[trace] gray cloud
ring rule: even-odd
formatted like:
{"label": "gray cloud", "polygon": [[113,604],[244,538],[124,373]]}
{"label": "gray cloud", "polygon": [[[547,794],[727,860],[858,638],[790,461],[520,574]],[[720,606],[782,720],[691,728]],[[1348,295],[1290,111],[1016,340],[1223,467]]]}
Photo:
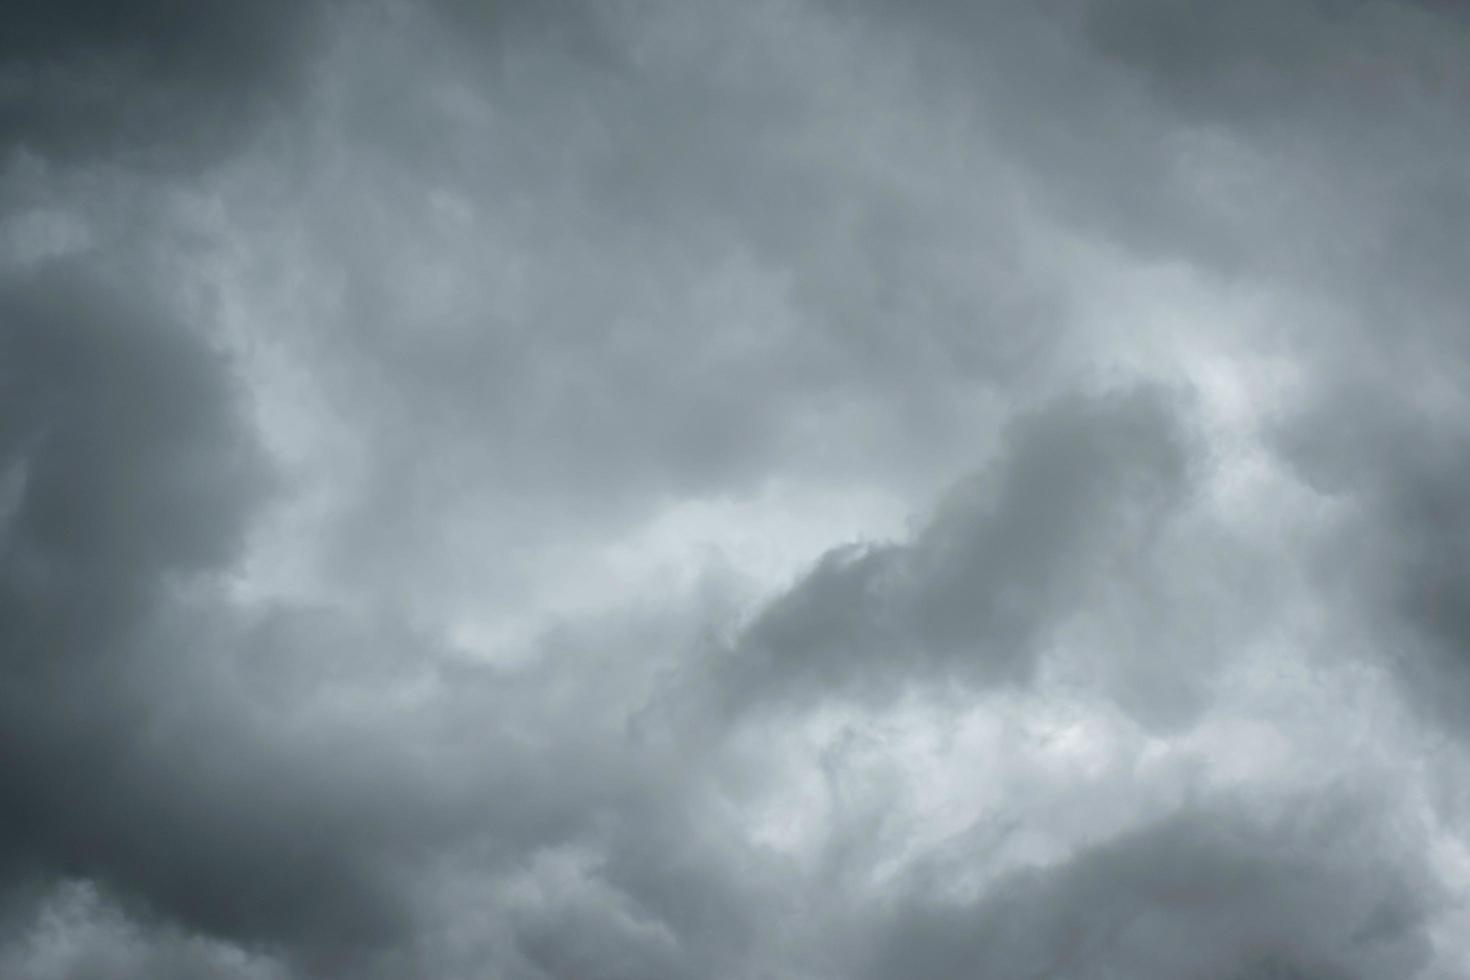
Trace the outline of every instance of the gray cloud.
{"label": "gray cloud", "polygon": [[[189,923],[247,935],[379,927],[386,912],[336,853],[309,845],[340,821],[291,788],[293,765],[229,727],[207,689],[195,686],[212,652],[204,636],[176,635],[177,595],[201,586],[236,553],[247,517],[265,485],[264,461],[232,406],[230,378],[217,356],[134,298],[122,298],[80,270],[60,267],[6,285],[5,468],[8,482],[3,601],[5,739],[12,752],[4,821],[4,859],[19,872],[62,872],[97,876]],[[211,756],[232,760],[226,769],[204,761]]]}
{"label": "gray cloud", "polygon": [[82,0],[56,3],[22,2],[11,7],[0,51],[4,79],[0,104],[0,144],[68,162],[120,156],[132,162],[171,165],[216,159],[231,148],[243,119],[255,116],[272,103],[283,104],[302,72],[315,27],[317,4],[267,2],[245,6],[227,3],[180,4],[163,0],[119,7]]}
{"label": "gray cloud", "polygon": [[1365,377],[1339,388],[1318,392],[1308,407],[1284,422],[1277,436],[1282,452],[1312,489],[1342,506],[1341,514],[1317,537],[1317,574],[1322,586],[1352,613],[1343,625],[1358,636],[1348,642],[1381,653],[1408,687],[1447,722],[1458,725],[1470,690],[1465,603],[1470,587],[1464,571],[1467,514],[1459,491],[1467,474],[1463,464],[1466,434],[1460,425],[1436,418],[1432,410],[1410,405]]}
{"label": "gray cloud", "polygon": [[[157,309],[121,297],[100,275],[66,264],[6,284],[5,456],[3,729],[10,763],[0,841],[0,869],[13,889],[62,875],[90,879],[150,920],[265,952],[281,948],[309,975],[336,975],[410,945],[416,915],[405,897],[404,862],[478,840],[491,844],[492,869],[527,848],[568,838],[620,791],[594,772],[582,720],[519,750],[474,722],[475,743],[496,753],[479,761],[447,751],[455,718],[546,712],[552,674],[494,679],[471,667],[456,679],[462,694],[437,698],[431,723],[414,712],[311,720],[335,691],[371,696],[385,684],[415,684],[453,666],[406,628],[370,632],[333,613],[277,608],[244,618],[220,607],[220,576],[240,549],[245,525],[270,482],[262,454],[242,420],[228,363]],[[108,946],[106,930],[97,949],[64,956],[66,976],[205,970],[206,955],[168,938],[161,949]],[[424,758],[437,759],[436,777],[417,771]],[[537,775],[545,766],[562,768],[558,779]]]}
{"label": "gray cloud", "polygon": [[907,678],[985,684],[1029,680],[1051,630],[1080,600],[1089,577],[1110,574],[1110,558],[1118,552],[1147,547],[1147,540],[1186,499],[1190,483],[1188,438],[1166,391],[1143,389],[1091,397],[1072,396],[1015,421],[1007,431],[998,462],[952,491],[929,523],[907,544],[844,547],[824,556],[810,573],[755,618],[715,680],[716,696],[735,700],[820,696],[857,688],[868,697],[898,693]]}
{"label": "gray cloud", "polygon": [[70,882],[58,886],[39,903],[38,913],[8,945],[0,961],[8,974],[43,980],[141,980],[145,978],[221,980],[262,980],[286,975],[281,964],[230,945],[181,934],[178,930],[129,917],[86,883]]}
{"label": "gray cloud", "polygon": [[873,976],[957,977],[983,975],[1077,977],[1160,976],[1359,978],[1413,975],[1425,965],[1423,918],[1430,900],[1428,884],[1410,867],[1355,847],[1387,848],[1361,814],[1321,803],[1267,825],[1226,812],[1187,811],[1088,849],[1056,867],[1022,874],[1000,883],[978,903],[948,904],[917,896],[890,921],[867,974]]}
{"label": "gray cloud", "polygon": [[1453,979],[1464,971],[1468,776],[1463,386],[1466,20],[1453,5],[1427,2],[1152,3],[496,3],[22,4],[0,38],[0,846],[0,974],[33,977],[381,978],[1174,976]]}

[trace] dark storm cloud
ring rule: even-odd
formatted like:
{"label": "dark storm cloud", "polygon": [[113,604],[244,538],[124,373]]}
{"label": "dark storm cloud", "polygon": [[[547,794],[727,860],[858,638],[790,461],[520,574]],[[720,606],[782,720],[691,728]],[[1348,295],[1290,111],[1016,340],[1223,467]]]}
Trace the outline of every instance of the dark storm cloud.
{"label": "dark storm cloud", "polygon": [[[1450,3],[1107,1],[1049,3],[273,3],[21,3],[0,27],[1,200],[0,414],[0,973],[35,978],[472,978],[1136,976],[1330,980],[1456,975],[1436,888],[1458,883],[1454,745],[1421,752],[1470,697],[1464,377],[1465,17]],[[863,491],[931,515],[903,541],[831,547],[866,534],[824,512]],[[1410,719],[1388,693],[1352,687],[1351,651],[1365,648],[1405,680]],[[1248,356],[1280,356],[1305,398],[1265,406]],[[731,584],[709,553],[728,531],[760,581]],[[727,525],[782,508],[795,542]],[[1398,807],[1391,815],[1320,789],[1341,782]],[[1238,296],[1267,323],[1234,324]],[[1010,849],[974,831],[1001,822]]]}
{"label": "dark storm cloud", "polygon": [[982,684],[1027,681],[1051,630],[1067,617],[1091,576],[1108,575],[1116,553],[1142,547],[1188,495],[1191,466],[1189,440],[1173,396],[1161,389],[1140,389],[1087,397],[1073,395],[1016,420],[1008,427],[998,461],[954,490],[911,543],[850,547],[831,552],[804,578],[756,617],[716,676],[717,696],[735,701],[819,697],[847,691],[863,697],[900,692],[906,679]]}
{"label": "dark storm cloud", "polygon": [[1082,978],[1202,976],[1246,980],[1365,980],[1416,975],[1426,962],[1425,916],[1436,902],[1425,874],[1374,821],[1371,808],[1326,798],[1273,818],[1235,813],[1230,805],[1189,810],[1086,849],[1053,867],[1019,873],[994,885],[975,903],[949,903],[919,893],[901,904],[884,924],[865,975],[873,977],[956,978],[974,976]]}
{"label": "dark storm cloud", "polygon": [[529,748],[483,727],[487,715],[510,725],[527,709],[543,724],[550,718],[552,687],[566,691],[553,666],[518,678],[472,668],[451,673],[456,692],[434,699],[431,713],[317,719],[319,701],[435,678],[437,642],[390,623],[370,630],[329,612],[275,608],[244,618],[221,606],[215,594],[269,483],[265,462],[242,418],[230,365],[167,315],[73,263],[10,278],[3,289],[0,428],[5,493],[0,530],[0,737],[6,747],[6,778],[0,815],[0,882],[15,896],[62,876],[94,880],[105,895],[139,916],[146,948],[104,935],[65,975],[208,975],[201,936],[284,953],[307,974],[333,976],[412,949],[416,914],[408,895],[419,862],[474,841],[489,874],[542,843],[565,840],[620,794],[618,768],[594,742],[616,747],[580,707]]}
{"label": "dark storm cloud", "polygon": [[319,3],[278,0],[249,4],[160,0],[121,4],[88,0],[22,0],[7,6],[4,31],[0,35],[0,145],[70,162],[118,156],[134,164],[176,164],[217,159],[229,150],[244,124],[273,102],[280,108],[300,81],[319,17]]}
{"label": "dark storm cloud", "polygon": [[[1087,6],[1084,35],[1097,52],[1143,86],[1149,101],[1133,111],[1152,113],[1151,130],[1169,136],[1182,128],[1226,134],[1248,155],[1211,161],[1209,148],[1183,155],[1179,142],[1155,141],[1151,154],[1179,177],[1212,173],[1204,194],[1173,209],[1182,220],[1190,210],[1208,215],[1213,234],[1232,243],[1229,264],[1200,251],[1169,231],[1189,226],[1166,215],[1155,236],[1202,261],[1351,297],[1352,312],[1370,331],[1381,317],[1394,317],[1415,333],[1431,328],[1462,300],[1467,206],[1463,170],[1470,75],[1462,52],[1470,42],[1470,23],[1454,5],[1383,2],[1240,4],[1105,2]],[[1463,341],[1442,336],[1435,341],[1463,349]],[[1211,208],[1209,197],[1217,195],[1224,206]]]}
{"label": "dark storm cloud", "polygon": [[112,637],[131,629],[160,589],[179,577],[215,568],[234,554],[262,482],[262,462],[231,404],[231,379],[212,352],[167,323],[139,297],[126,296],[70,262],[7,278],[0,293],[0,380],[0,447],[4,463],[5,605],[6,659],[39,666],[98,656]]}
{"label": "dark storm cloud", "polygon": [[1352,642],[1380,654],[1419,699],[1452,726],[1461,727],[1470,703],[1470,510],[1463,493],[1470,475],[1470,432],[1459,400],[1438,408],[1410,403],[1396,388],[1388,390],[1367,377],[1320,392],[1308,407],[1284,422],[1276,437],[1282,452],[1309,486],[1341,509],[1318,542],[1317,573],[1325,592],[1345,608],[1344,629],[1359,634]]}
{"label": "dark storm cloud", "polygon": [[[401,759],[363,742],[383,734],[347,727],[307,732],[288,742],[232,688],[229,635],[240,628],[210,609],[213,576],[230,562],[266,481],[263,459],[238,415],[233,380],[223,360],[165,316],[75,268],[61,266],[6,284],[4,299],[4,556],[0,611],[0,697],[7,775],[0,827],[0,861],[12,884],[60,874],[93,878],[121,899],[193,930],[250,943],[286,943],[314,962],[335,963],[348,948],[376,949],[404,935],[410,915],[391,883],[389,863],[398,849],[444,828],[413,802],[429,792]],[[264,634],[250,628],[246,659],[267,653]],[[322,648],[322,639],[296,636],[294,657]]]}
{"label": "dark storm cloud", "polygon": [[[1294,122],[1334,125],[1345,122],[1347,103],[1356,100],[1359,111],[1371,115],[1405,105],[1405,96],[1416,95],[1433,100],[1454,94],[1431,86],[1454,82],[1455,68],[1439,62],[1435,32],[1462,36],[1467,24],[1454,5],[1376,0],[1249,2],[1221,6],[1192,0],[1176,3],[1147,0],[1102,0],[1084,5],[1086,35],[1102,53],[1136,71],[1160,100],[1184,114],[1239,124]],[[1412,54],[1430,54],[1428,62],[1415,63]]]}
{"label": "dark storm cloud", "polygon": [[211,650],[172,624],[175,600],[234,557],[249,513],[265,485],[262,458],[236,412],[232,380],[220,358],[159,313],[72,267],[62,266],[6,283],[3,301],[3,456],[7,490],[0,617],[4,738],[9,763],[2,826],[4,864],[17,872],[90,874],[178,918],[206,928],[249,935],[329,932],[366,921],[378,929],[384,913],[337,851],[306,843],[336,834],[316,801],[288,787],[294,767],[229,728],[197,699],[210,693],[194,685]]}
{"label": "dark storm cloud", "polygon": [[1085,6],[1088,36],[1104,54],[1122,61],[1147,78],[1152,91],[1184,112],[1239,121],[1266,116],[1294,115],[1302,110],[1303,99],[1330,93],[1329,84],[1351,65],[1331,58],[1344,39],[1348,23],[1370,6],[1362,3],[1326,4],[1316,2],[1213,4],[1198,2],[1165,3],[1146,0],[1105,0]]}

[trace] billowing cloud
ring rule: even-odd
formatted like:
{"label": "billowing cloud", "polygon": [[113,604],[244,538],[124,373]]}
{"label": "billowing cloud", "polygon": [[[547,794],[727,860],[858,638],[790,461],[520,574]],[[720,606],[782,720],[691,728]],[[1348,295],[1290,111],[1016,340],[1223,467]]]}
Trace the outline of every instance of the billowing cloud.
{"label": "billowing cloud", "polygon": [[21,3],[0,31],[0,976],[35,978],[264,978],[1153,977],[1455,980],[1470,961],[1470,778],[1465,376],[1468,18],[1434,1],[997,3],[325,1],[306,3]]}
{"label": "billowing cloud", "polygon": [[893,695],[911,678],[986,684],[1029,680],[1051,630],[1062,623],[1085,594],[1088,578],[1115,573],[1118,553],[1142,549],[1189,493],[1188,440],[1165,392],[1145,389],[1086,398],[1074,396],[1016,420],[1008,429],[999,461],[951,491],[929,524],[904,545],[847,546],[823,556],[808,576],[765,608],[750,625],[714,683],[716,696],[735,699],[833,696],[858,685]]}
{"label": "billowing cloud", "polygon": [[1336,802],[1309,804],[1297,813],[1273,815],[1266,827],[1232,813],[1187,810],[1083,851],[1060,866],[1023,872],[1001,881],[979,901],[947,903],[915,895],[889,921],[867,971],[872,976],[958,977],[983,975],[1081,977],[1132,975],[1279,978],[1397,977],[1423,970],[1426,951],[1421,919],[1433,888],[1377,839],[1366,816]]}

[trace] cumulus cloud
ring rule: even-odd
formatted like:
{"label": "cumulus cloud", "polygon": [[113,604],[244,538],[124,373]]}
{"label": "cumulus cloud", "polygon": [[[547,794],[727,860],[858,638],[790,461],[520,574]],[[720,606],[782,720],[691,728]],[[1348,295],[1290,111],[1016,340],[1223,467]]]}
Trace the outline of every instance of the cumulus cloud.
{"label": "cumulus cloud", "polygon": [[1434,1],[999,3],[321,1],[308,3],[20,3],[0,34],[0,975],[33,978],[180,978],[1131,977],[1451,979],[1465,975],[1470,868],[1465,450],[1465,117],[1470,19]]}

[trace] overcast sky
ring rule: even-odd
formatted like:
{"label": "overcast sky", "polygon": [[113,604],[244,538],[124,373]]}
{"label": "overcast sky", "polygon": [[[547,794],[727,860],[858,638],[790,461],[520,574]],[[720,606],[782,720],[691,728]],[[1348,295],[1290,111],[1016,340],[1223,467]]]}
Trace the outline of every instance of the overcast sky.
{"label": "overcast sky", "polygon": [[10,0],[0,27],[0,977],[18,980],[1466,980],[1470,962],[1470,4],[1438,0]]}

